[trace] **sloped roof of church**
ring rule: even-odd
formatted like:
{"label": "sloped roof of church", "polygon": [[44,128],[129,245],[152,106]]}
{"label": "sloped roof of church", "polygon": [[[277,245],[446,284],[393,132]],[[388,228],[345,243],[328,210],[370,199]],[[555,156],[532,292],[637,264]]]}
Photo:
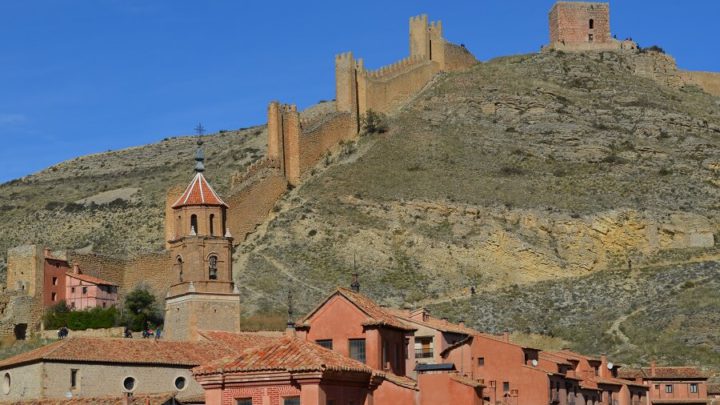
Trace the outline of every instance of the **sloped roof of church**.
{"label": "sloped roof of church", "polygon": [[201,172],[197,172],[194,178],[184,192],[172,206],[172,208],[178,208],[186,206],[220,206],[229,207],[218,195],[210,185]]}
{"label": "sloped roof of church", "polygon": [[70,337],[22,354],[0,361],[0,369],[42,361],[77,361],[99,363],[144,364],[187,366],[196,366],[220,358],[233,355],[240,352],[231,347],[214,342],[182,342],[141,339]]}

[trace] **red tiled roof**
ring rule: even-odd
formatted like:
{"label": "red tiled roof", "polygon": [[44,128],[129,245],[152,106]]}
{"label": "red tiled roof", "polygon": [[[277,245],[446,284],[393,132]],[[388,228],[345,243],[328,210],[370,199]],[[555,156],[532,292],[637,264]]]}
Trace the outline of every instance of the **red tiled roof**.
{"label": "red tiled roof", "polygon": [[558,364],[568,366],[572,366],[572,364],[567,361],[568,360],[560,356],[547,352],[541,351],[539,355],[540,358],[543,359],[551,361]]}
{"label": "red tiled roof", "polygon": [[390,308],[387,311],[402,321],[408,323],[413,323],[444,332],[472,335],[473,334],[479,334],[479,331],[440,319],[430,316],[425,320],[412,319],[408,310]]}
{"label": "red tiled roof", "polygon": [[98,278],[91,276],[83,274],[70,272],[66,272],[66,275],[82,281],[97,285],[104,285],[117,286],[117,284]]}
{"label": "red tiled roof", "polygon": [[197,173],[189,185],[184,192],[172,206],[172,208],[177,208],[185,206],[221,206],[228,207],[226,203],[220,198],[201,173]]}
{"label": "red tiled roof", "polygon": [[416,329],[398,319],[387,309],[381,307],[369,298],[361,294],[345,288],[340,287],[332,294],[312,311],[298,322],[300,326],[308,325],[308,321],[311,316],[334,296],[338,294],[342,296],[352,303],[368,316],[367,320],[362,324],[366,326],[386,326],[407,331],[416,330]]}
{"label": "red tiled roof", "polygon": [[406,376],[399,376],[389,372],[384,372],[383,375],[384,379],[396,385],[407,388],[418,390],[417,383],[416,381]]}
{"label": "red tiled roof", "polygon": [[463,376],[457,373],[453,373],[449,375],[451,379],[465,385],[475,388],[484,387],[483,381],[479,380],[472,379],[468,377]]}
{"label": "red tiled roof", "polygon": [[312,342],[293,337],[286,336],[270,343],[245,350],[240,356],[232,359],[224,359],[216,360],[193,369],[193,375],[203,375],[225,373],[255,371],[287,371],[291,372],[308,371],[323,371],[327,370],[355,372],[373,374],[373,370],[364,364],[322,347]]}
{"label": "red tiled roof", "polygon": [[280,334],[276,336],[270,336],[257,333],[247,332],[235,333],[223,331],[199,331],[199,334],[208,341],[217,343],[225,347],[231,348],[235,352],[239,354],[250,348],[268,344],[279,340],[282,336],[282,332],[277,332]]}
{"label": "red tiled roof", "polygon": [[599,358],[585,355],[568,350],[559,350],[561,351],[551,352],[551,354],[567,359],[579,360],[596,361],[601,361]]}
{"label": "red tiled roof", "polygon": [[60,399],[40,399],[21,401],[0,402],[3,404],[14,405],[122,405],[126,404],[149,405],[182,404],[184,402],[175,398],[174,394],[169,393],[167,394],[160,394],[142,395],[144,394],[133,395],[127,403],[124,396],[90,397],[77,397],[69,399],[64,398]]}
{"label": "red tiled roof", "polygon": [[708,384],[707,387],[707,393],[710,394],[720,394],[720,383],[716,384],[715,383],[711,384]]}
{"label": "red tiled roof", "polygon": [[594,377],[594,379],[598,384],[613,385],[625,385],[639,387],[648,388],[648,386],[629,380],[616,378]]}
{"label": "red tiled roof", "polygon": [[177,342],[160,340],[96,338],[78,337],[71,337],[22,354],[0,361],[0,369],[11,367],[16,365],[41,361],[77,361],[107,363],[153,364],[195,366],[226,356],[237,353],[231,348],[214,342]]}
{"label": "red tiled roof", "polygon": [[685,378],[692,379],[705,379],[710,378],[708,374],[695,367],[684,366],[682,367],[655,367],[655,374],[651,374],[651,368],[647,367],[636,369],[623,369],[619,370],[619,377],[632,379],[636,378],[651,379],[681,379]]}

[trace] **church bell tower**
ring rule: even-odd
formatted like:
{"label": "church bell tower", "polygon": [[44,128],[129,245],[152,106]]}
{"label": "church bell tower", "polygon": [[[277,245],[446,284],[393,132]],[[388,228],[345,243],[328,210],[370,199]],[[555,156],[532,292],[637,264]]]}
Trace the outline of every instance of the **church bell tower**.
{"label": "church bell tower", "polygon": [[204,153],[199,139],[196,157],[195,176],[179,199],[172,205],[174,233],[168,242],[174,269],[172,282],[166,297],[165,320],[165,337],[170,340],[197,340],[199,330],[219,330],[233,332],[240,332],[240,294],[232,280],[232,238],[226,226],[226,213],[228,206],[217,194],[204,177]]}

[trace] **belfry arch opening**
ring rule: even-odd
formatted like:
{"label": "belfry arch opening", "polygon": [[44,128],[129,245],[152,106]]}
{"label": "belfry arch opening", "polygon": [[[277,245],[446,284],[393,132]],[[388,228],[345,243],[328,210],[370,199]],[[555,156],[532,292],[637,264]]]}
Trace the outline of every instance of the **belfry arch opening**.
{"label": "belfry arch opening", "polygon": [[590,19],[589,22],[589,29],[594,29],[594,19]]}
{"label": "belfry arch opening", "polygon": [[190,233],[193,234],[193,233],[197,234],[198,230],[198,226],[197,228],[198,223],[197,219],[197,215],[193,214],[190,219],[190,228],[191,226]]}
{"label": "belfry arch opening", "polygon": [[214,214],[210,214],[209,219],[209,234],[212,236],[216,235],[215,234],[215,216]]}

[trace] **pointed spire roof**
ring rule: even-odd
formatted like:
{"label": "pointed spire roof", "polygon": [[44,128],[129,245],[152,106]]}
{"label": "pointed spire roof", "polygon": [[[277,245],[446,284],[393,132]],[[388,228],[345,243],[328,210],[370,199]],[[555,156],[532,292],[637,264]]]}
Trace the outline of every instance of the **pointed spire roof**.
{"label": "pointed spire roof", "polygon": [[[173,209],[188,206],[223,206],[227,208],[228,206],[218,195],[206,180],[203,174],[205,169],[204,164],[204,152],[202,146],[204,143],[200,137],[197,142],[198,147],[195,156],[196,165],[195,166],[195,176],[190,184],[181,196],[172,206]],[[201,124],[198,124],[197,132],[201,135],[204,130]]]}
{"label": "pointed spire roof", "polygon": [[172,208],[178,208],[186,206],[223,206],[227,208],[228,206],[218,195],[210,185],[201,172],[197,172],[194,178],[181,196],[172,206]]}

